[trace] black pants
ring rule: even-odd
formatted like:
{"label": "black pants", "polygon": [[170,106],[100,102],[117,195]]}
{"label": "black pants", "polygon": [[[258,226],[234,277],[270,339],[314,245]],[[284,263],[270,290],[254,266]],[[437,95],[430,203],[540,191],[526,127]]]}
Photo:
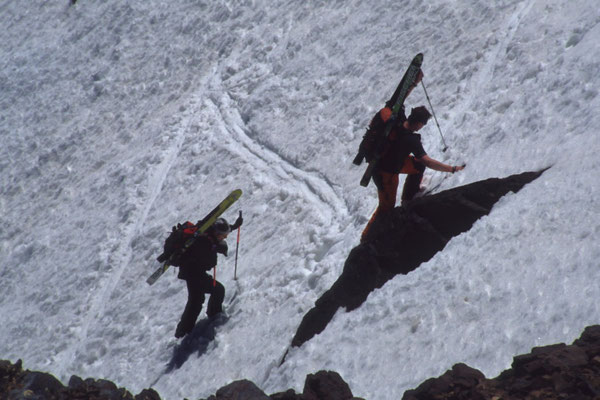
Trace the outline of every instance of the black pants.
{"label": "black pants", "polygon": [[207,274],[200,274],[186,280],[188,291],[188,300],[180,321],[177,327],[176,335],[181,336],[191,332],[202,309],[205,298],[205,294],[211,294],[207,306],[207,316],[210,318],[222,312],[222,305],[225,294],[225,288],[221,283],[213,281],[213,278]]}

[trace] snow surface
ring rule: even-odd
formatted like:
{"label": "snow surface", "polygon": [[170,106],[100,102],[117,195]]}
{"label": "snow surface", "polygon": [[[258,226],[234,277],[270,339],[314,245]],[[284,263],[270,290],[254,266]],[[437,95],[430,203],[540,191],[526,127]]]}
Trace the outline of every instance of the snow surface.
{"label": "snow surface", "polygon": [[[340,373],[357,397],[397,400],[405,391],[463,361],[492,377],[509,367],[513,356],[539,345],[573,341],[586,325],[600,323],[600,204],[599,152],[600,16],[597,0],[317,1],[136,0],[126,1],[30,1],[4,0],[0,5],[0,338],[0,359],[23,359],[25,368],[51,372],[65,382],[73,375],[110,379],[136,393],[151,385],[166,399],[206,397],[233,380],[249,378],[267,393],[302,388],[306,374],[329,368]],[[408,63],[417,52],[425,53],[424,77],[449,149],[444,153],[435,123],[422,130],[425,148],[432,157],[451,164],[467,163],[467,169],[442,181],[441,189],[550,166],[549,170],[517,194],[506,195],[491,212],[416,271],[388,282],[353,313],[339,311],[324,332],[288,354],[285,364],[278,366],[304,314],[337,277],[377,203],[375,188],[357,185],[364,168],[350,165],[369,119],[391,94]],[[231,220],[244,210],[237,281],[233,280],[233,257],[221,258],[218,276],[225,286],[229,322],[216,328],[216,339],[184,355],[180,368],[169,368],[180,348],[173,334],[186,300],[185,284],[170,271],[152,287],[146,284],[167,231],[177,222],[199,219],[235,187],[245,191],[241,199],[225,216]],[[420,88],[407,99],[409,107],[427,103]],[[425,180],[439,183],[445,174],[428,172]]]}

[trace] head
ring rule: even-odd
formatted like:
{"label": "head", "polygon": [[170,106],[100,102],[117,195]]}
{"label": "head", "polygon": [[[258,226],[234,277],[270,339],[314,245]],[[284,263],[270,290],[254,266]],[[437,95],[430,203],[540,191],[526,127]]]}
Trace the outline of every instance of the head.
{"label": "head", "polygon": [[413,108],[410,115],[407,120],[409,126],[412,130],[417,131],[427,124],[428,120],[432,116],[425,106],[418,106],[420,107]]}
{"label": "head", "polygon": [[223,218],[218,218],[210,228],[211,232],[218,241],[222,240],[226,238],[230,232],[230,226],[227,221]]}

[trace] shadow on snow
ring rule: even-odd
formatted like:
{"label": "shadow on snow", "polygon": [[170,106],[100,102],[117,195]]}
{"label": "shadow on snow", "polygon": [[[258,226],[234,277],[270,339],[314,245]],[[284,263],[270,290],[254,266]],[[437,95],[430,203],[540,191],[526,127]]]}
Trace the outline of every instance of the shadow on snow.
{"label": "shadow on snow", "polygon": [[222,317],[212,321],[207,318],[200,320],[195,326],[191,333],[185,336],[179,344],[174,348],[172,356],[167,366],[165,373],[169,373],[181,367],[189,358],[192,354],[196,353],[198,358],[206,353],[209,346],[216,336],[216,328],[226,322],[228,318]]}

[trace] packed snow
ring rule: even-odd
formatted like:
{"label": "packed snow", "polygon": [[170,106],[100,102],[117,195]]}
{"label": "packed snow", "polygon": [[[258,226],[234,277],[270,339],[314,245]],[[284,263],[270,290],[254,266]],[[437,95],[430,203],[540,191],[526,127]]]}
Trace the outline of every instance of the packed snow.
{"label": "packed snow", "polygon": [[[165,399],[206,397],[234,379],[250,379],[268,394],[292,388],[301,392],[306,375],[327,368],[341,373],[355,395],[369,399],[395,399],[429,377],[437,376],[462,361],[492,377],[509,367],[513,357],[540,345],[573,341],[587,325],[600,323],[600,177],[600,95],[600,13],[596,0],[319,1],[197,0],[66,1],[4,0],[0,8],[0,359],[23,360],[25,369],[49,371],[66,383],[71,375],[110,379],[136,393],[151,385]],[[375,187],[358,185],[363,169],[351,163],[370,118],[387,100],[414,54],[424,52],[424,80],[448,148],[444,153],[438,127],[432,122],[421,131],[428,155],[451,165],[466,163],[468,168],[452,176],[427,170],[425,184],[441,183],[440,190],[480,180],[551,167],[540,178],[497,203],[491,212],[416,271],[395,277],[353,312],[339,311],[325,331],[282,359],[304,314],[340,275],[345,260],[377,204]],[[242,210],[237,279],[233,279],[235,235],[229,236],[230,257],[220,256],[217,277],[226,287],[227,322],[215,328],[215,338],[185,352],[173,334],[187,298],[185,282],[177,279],[174,267],[152,287],[144,281],[159,266],[155,259],[172,224],[200,219],[231,191],[239,187],[244,195],[224,216],[232,222]],[[421,87],[406,100],[407,107],[428,104]]]}

